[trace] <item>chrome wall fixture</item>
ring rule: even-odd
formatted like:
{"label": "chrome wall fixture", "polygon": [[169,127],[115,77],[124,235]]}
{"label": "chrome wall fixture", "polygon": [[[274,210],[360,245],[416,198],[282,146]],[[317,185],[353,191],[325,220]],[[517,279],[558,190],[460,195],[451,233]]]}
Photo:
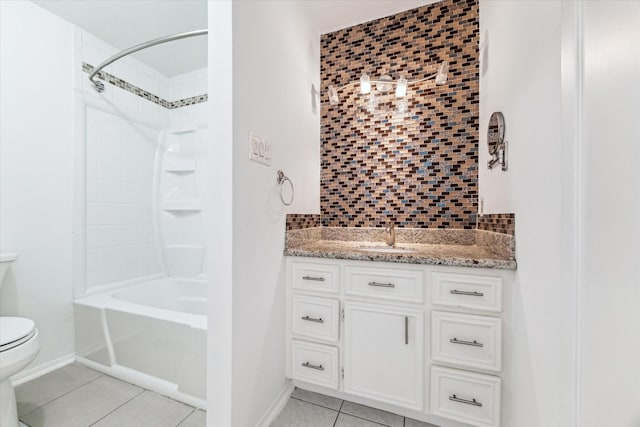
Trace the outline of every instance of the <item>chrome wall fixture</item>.
{"label": "chrome wall fixture", "polygon": [[[277,177],[276,181],[279,186],[279,194],[281,201],[283,205],[288,206],[293,203],[295,193],[294,186],[290,178],[286,176],[282,170],[277,170]],[[283,194],[283,185],[288,182],[291,192],[290,196],[288,201],[285,200],[285,196]]]}
{"label": "chrome wall fixture", "polygon": [[149,47],[168,42],[208,34],[208,29],[203,29],[187,32],[179,33],[162,37],[149,41],[135,45],[112,56],[101,63],[96,67],[88,77],[93,84],[95,89],[99,92],[103,92],[105,87],[103,83],[93,78],[105,67],[121,58]]}
{"label": "chrome wall fixture", "polygon": [[505,134],[505,120],[503,114],[500,112],[494,112],[491,116],[489,122],[487,134],[487,140],[488,150],[491,157],[487,165],[490,170],[498,163],[501,165],[502,172],[508,170],[507,153],[508,142],[504,140]]}
{"label": "chrome wall fixture", "polygon": [[340,101],[338,94],[338,90],[342,90],[353,85],[360,84],[360,94],[367,94],[371,92],[373,83],[377,92],[387,93],[395,87],[395,96],[398,98],[404,98],[407,94],[409,85],[419,83],[431,79],[435,79],[436,85],[443,85],[447,82],[448,74],[448,63],[444,60],[439,66],[435,73],[421,79],[410,81],[402,76],[395,82],[389,75],[384,75],[373,81],[368,74],[363,74],[358,81],[351,82],[337,88],[331,84],[327,89],[330,105],[337,105]]}

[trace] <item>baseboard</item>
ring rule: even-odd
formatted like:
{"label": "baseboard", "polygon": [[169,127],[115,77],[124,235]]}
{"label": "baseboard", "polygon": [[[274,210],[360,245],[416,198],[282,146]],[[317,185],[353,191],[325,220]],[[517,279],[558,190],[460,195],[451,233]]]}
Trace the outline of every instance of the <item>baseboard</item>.
{"label": "baseboard", "polygon": [[42,364],[22,371],[11,378],[13,385],[17,386],[26,382],[34,379],[55,370],[72,363],[75,361],[75,354],[70,354]]}
{"label": "baseboard", "polygon": [[288,401],[294,389],[294,385],[291,381],[287,380],[287,383],[283,387],[277,396],[270,405],[265,413],[256,425],[256,427],[269,427],[274,420],[275,420],[282,410]]}

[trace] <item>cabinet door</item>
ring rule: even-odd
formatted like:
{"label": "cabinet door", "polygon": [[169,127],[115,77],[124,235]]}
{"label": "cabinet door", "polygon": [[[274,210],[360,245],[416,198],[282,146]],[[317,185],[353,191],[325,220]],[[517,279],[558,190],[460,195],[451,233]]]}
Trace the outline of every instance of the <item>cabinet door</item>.
{"label": "cabinet door", "polygon": [[353,394],[421,411],[423,406],[424,366],[423,354],[424,340],[423,309],[353,302],[347,301],[345,305],[344,378],[344,390]]}

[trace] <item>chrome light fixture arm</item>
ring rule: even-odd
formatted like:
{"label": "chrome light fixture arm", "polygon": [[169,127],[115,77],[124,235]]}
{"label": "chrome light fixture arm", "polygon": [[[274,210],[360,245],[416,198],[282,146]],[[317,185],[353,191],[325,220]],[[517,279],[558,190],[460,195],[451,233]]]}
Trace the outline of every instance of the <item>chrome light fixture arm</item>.
{"label": "chrome light fixture arm", "polygon": [[179,33],[162,37],[149,41],[135,45],[112,56],[101,63],[92,71],[88,78],[93,84],[95,89],[99,92],[104,91],[105,85],[101,82],[93,78],[105,67],[118,60],[123,57],[127,56],[131,54],[149,47],[168,42],[208,34],[208,29],[203,29],[187,32]]}

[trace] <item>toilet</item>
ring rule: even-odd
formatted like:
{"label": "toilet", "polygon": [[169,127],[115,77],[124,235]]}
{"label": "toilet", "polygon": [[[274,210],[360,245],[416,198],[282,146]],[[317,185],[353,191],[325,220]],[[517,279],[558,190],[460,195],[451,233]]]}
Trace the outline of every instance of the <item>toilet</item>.
{"label": "toilet", "polygon": [[[15,427],[19,426],[18,419],[15,392],[10,378],[20,372],[34,360],[40,348],[37,329],[34,322],[30,319],[19,317],[0,317],[0,427]],[[17,259],[17,254],[1,253],[0,258],[0,292],[4,277],[12,262]]]}

